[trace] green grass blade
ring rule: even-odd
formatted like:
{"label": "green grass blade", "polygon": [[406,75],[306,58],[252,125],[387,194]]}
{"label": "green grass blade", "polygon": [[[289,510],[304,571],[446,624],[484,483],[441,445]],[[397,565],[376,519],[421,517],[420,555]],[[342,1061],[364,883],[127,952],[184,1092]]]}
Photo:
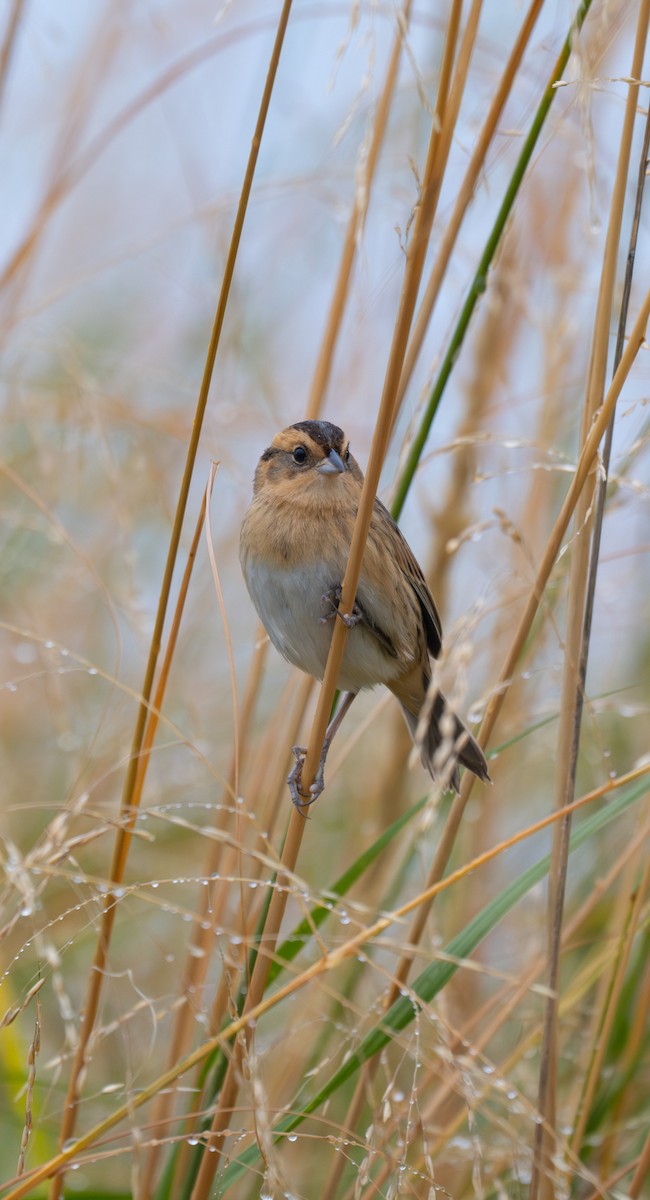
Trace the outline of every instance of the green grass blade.
{"label": "green grass blade", "polygon": [[460,351],[475,308],[482,293],[486,290],[488,274],[505,227],[557,90],[555,85],[562,77],[569,59],[575,36],[580,32],[592,0],[583,0],[578,8],[573,25],[565,41],[539,105],[473,279],[418,430],[414,438],[400,477],[391,509],[393,517],[398,520],[416,471],[436,413]]}
{"label": "green grass blade", "polygon": [[[335,902],[343,897],[401,831],[423,808],[426,802],[426,795],[403,814],[384,831],[351,865],[331,887],[330,894]],[[313,927],[320,927],[334,909],[335,905],[322,904],[315,907],[309,917],[300,922],[293,932],[277,950],[277,959],[271,967],[267,986],[273,983],[284,969],[286,964],[292,961],[304,947],[306,939],[312,936]]]}

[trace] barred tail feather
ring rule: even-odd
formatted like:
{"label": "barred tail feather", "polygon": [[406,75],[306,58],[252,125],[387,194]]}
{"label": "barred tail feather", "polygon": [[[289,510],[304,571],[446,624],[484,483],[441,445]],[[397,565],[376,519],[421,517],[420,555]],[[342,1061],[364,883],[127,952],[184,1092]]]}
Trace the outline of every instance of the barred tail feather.
{"label": "barred tail feather", "polygon": [[459,792],[460,784],[459,765],[464,766],[485,783],[492,782],[485,757],[481,748],[462,722],[450,709],[442,692],[437,692],[423,737],[417,737],[421,714],[412,712],[402,703],[401,707],[414,742],[419,749],[422,763],[434,780],[442,781],[455,791]]}

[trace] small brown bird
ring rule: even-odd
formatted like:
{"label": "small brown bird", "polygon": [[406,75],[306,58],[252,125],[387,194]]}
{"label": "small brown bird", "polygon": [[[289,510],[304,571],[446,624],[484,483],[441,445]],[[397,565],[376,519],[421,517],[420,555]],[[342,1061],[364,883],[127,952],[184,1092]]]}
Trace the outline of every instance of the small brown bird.
{"label": "small brown bird", "polygon": [[338,603],[364,478],[341,428],[326,421],[302,421],[281,431],[262,455],[254,477],[254,494],[241,528],[240,559],[249,593],[272,643],[289,662],[319,680],[323,678],[331,637],[331,619],[341,615],[350,628],[338,683],[347,694],[328,730],[319,769],[308,799],[299,790],[304,751],[294,747],[297,764],[288,779],[292,797],[299,809],[315,800],[323,789],[324,761],[334,733],[357,691],[384,683],[397,697],[414,741],[424,706],[427,721],[417,741],[423,764],[432,776],[459,790],[458,764],[462,764],[485,782],[491,781],[483,751],[438,691],[430,694],[431,657],[438,658],[443,634],[439,615],[419,565],[393,518],[380,501],[375,501],[354,609],[349,617],[338,612]]}

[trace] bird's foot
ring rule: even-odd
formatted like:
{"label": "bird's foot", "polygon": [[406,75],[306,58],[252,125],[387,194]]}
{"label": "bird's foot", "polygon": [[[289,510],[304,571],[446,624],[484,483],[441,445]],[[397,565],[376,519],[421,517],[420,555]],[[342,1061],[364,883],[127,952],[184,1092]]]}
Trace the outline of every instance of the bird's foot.
{"label": "bird's foot", "polygon": [[292,750],[296,763],[289,775],[287,781],[292,801],[295,807],[301,812],[316,801],[324,789],[324,767],[326,751],[321,757],[316,775],[309,789],[309,794],[304,794],[301,790],[303,768],[307,750],[299,746],[293,746]]}
{"label": "bird's foot", "polygon": [[321,624],[325,624],[337,616],[341,619],[348,629],[352,629],[364,619],[364,614],[356,601],[351,614],[343,613],[339,608],[342,590],[340,585],[321,596],[321,607],[326,610],[324,614],[320,619]]}

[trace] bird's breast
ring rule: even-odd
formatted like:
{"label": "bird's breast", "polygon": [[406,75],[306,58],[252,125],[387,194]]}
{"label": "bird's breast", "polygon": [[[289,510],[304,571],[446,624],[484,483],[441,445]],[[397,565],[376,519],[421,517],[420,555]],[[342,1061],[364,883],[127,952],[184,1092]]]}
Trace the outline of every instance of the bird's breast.
{"label": "bird's breast", "polygon": [[[324,598],[341,584],[341,567],[322,558],[298,567],[280,566],[243,553],[242,565],[248,589],[261,620],[274,646],[289,662],[319,680],[323,677],[336,616]],[[341,689],[355,691],[387,682],[399,672],[399,665],[369,629],[360,624],[350,630],[339,680]],[[330,614],[332,619],[323,621]]]}

